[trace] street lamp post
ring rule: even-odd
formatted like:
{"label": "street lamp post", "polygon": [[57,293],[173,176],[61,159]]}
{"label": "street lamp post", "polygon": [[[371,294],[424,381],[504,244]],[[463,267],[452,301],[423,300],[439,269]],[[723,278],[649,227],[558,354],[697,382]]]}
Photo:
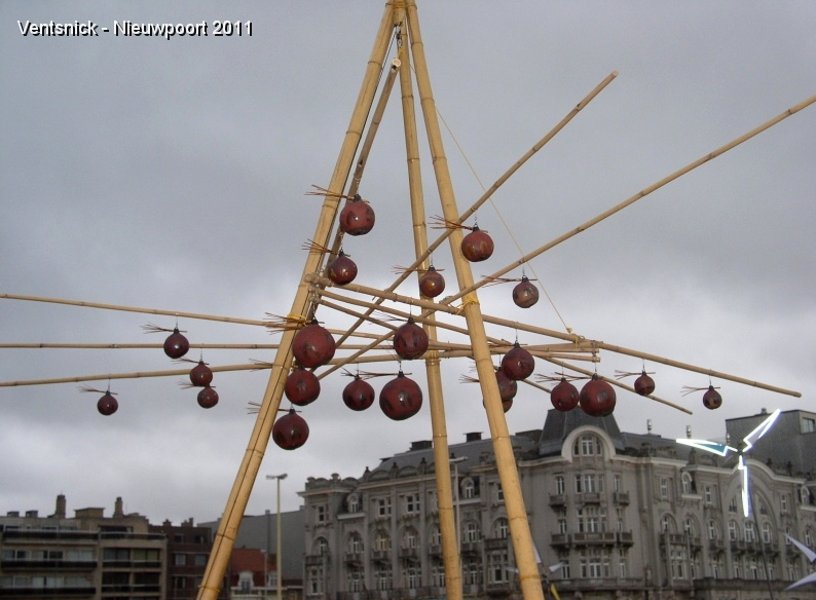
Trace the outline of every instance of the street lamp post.
{"label": "street lamp post", "polygon": [[[270,480],[275,478],[276,482],[276,563],[277,575],[276,579],[277,589],[277,600],[282,600],[282,537],[281,514],[280,488],[281,480],[287,477],[286,473],[275,475],[266,475],[266,479]],[[267,584],[269,582],[265,582],[265,589]]]}

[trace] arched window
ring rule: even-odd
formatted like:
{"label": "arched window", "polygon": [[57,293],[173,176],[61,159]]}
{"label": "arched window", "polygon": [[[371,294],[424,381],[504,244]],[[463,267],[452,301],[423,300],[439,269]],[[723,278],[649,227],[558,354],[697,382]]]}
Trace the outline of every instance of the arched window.
{"label": "arched window", "polygon": [[603,456],[602,443],[599,437],[594,434],[587,433],[580,435],[576,438],[573,450],[573,456]]}
{"label": "arched window", "polygon": [[418,545],[418,534],[417,530],[413,527],[406,527],[403,532],[401,542],[401,547],[409,549],[416,548]]}
{"label": "arched window", "polygon": [[719,529],[716,522],[713,520],[708,520],[708,534],[709,540],[719,540]]}
{"label": "arched window", "polygon": [[495,538],[506,539],[508,536],[508,520],[503,517],[496,519],[493,525],[493,537]]}
{"label": "arched window", "polygon": [[479,526],[477,522],[473,520],[467,520],[463,525],[463,531],[462,542],[469,543],[476,542],[479,540],[480,534]]}
{"label": "arched window", "polygon": [[681,475],[682,494],[686,495],[693,494],[694,490],[693,479],[690,473],[684,471]]}
{"label": "arched window", "polygon": [[735,520],[730,520],[728,523],[728,528],[729,540],[733,542],[738,541],[739,537],[739,531]]}
{"label": "arched window", "polygon": [[360,498],[357,493],[350,493],[347,498],[347,509],[349,513],[355,513],[360,512],[361,507]]}
{"label": "arched window", "polygon": [[347,539],[347,549],[349,553],[356,554],[361,554],[364,550],[364,542],[362,536],[357,532],[351,532]]}
{"label": "arched window", "polygon": [[770,544],[772,536],[770,523],[766,521],[762,524],[761,529],[762,542],[766,544]]}
{"label": "arched window", "polygon": [[664,514],[661,520],[660,525],[660,529],[661,533],[676,533],[676,524],[674,518],[668,514]]}
{"label": "arched window", "polygon": [[461,486],[462,498],[465,499],[470,499],[476,497],[476,488],[474,480],[470,477],[467,477],[462,480]]}
{"label": "arched window", "polygon": [[319,537],[314,541],[313,548],[315,554],[322,555],[327,555],[329,551],[328,541],[323,537]]}
{"label": "arched window", "polygon": [[386,551],[390,550],[391,544],[390,537],[386,531],[382,530],[378,530],[375,536],[374,543],[374,549],[377,551]]}

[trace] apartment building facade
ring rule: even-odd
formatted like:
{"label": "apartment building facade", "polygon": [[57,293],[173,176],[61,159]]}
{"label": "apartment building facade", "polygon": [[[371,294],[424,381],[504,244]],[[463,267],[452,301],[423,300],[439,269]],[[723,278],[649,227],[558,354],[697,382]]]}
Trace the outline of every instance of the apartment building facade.
{"label": "apartment building facade", "polygon": [[[733,461],[684,446],[658,435],[620,432],[614,417],[595,418],[578,411],[563,413],[551,410],[542,430],[523,432],[512,437],[532,534],[542,561],[541,572],[555,583],[562,598],[753,600],[774,597],[811,568],[803,554],[787,541],[785,533],[813,547],[816,537],[816,508],[812,473],[793,467],[779,455],[773,461],[749,459],[754,510],[751,519],[744,518],[741,506],[741,479],[735,472]],[[445,587],[431,442],[419,441],[407,451],[385,459],[358,478],[309,478],[302,494],[305,504],[304,597],[308,599],[445,598]],[[465,598],[520,598],[506,512],[490,441],[473,432],[464,443],[451,445],[455,505]],[[783,412],[779,435],[810,438],[806,427],[793,427],[816,415],[801,411]],[[816,598],[811,587],[784,593],[786,598]],[[774,448],[771,432],[765,444]]]}

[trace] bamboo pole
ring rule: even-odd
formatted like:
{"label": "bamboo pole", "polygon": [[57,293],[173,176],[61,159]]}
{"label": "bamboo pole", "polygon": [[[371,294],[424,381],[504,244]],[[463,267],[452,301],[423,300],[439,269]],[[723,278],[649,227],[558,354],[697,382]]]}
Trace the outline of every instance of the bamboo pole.
{"label": "bamboo pole", "polygon": [[580,225],[534,250],[464,290],[460,290],[457,294],[444,299],[443,302],[450,303],[470,292],[475,290],[573,237],[617,213],[671,182],[765,131],[783,120],[816,102],[816,94],[793,106],[746,133],[695,160],[645,188],[621,202]]}
{"label": "bamboo pole", "polygon": [[[457,542],[459,525],[456,521],[454,512],[448,439],[439,351],[431,346],[424,356],[432,434],[438,509],[447,600],[462,600],[463,595],[460,550]],[[398,50],[401,61],[406,65],[400,76],[403,120],[414,246],[417,259],[425,253],[428,246],[426,217],[422,182],[415,106],[407,40],[401,40]],[[435,345],[438,340],[436,316],[432,311],[422,324],[431,342]],[[426,259],[420,263],[424,270],[429,266]],[[400,17],[404,18],[404,10],[399,10]],[[421,275],[417,271],[417,280]]]}
{"label": "bamboo pole", "polygon": [[[521,490],[519,477],[509,433],[505,419],[477,296],[471,292],[464,297],[463,309],[473,345],[474,357],[481,387],[501,484],[504,491],[505,505],[519,574],[521,589],[525,600],[543,600],[543,593],[530,530]],[[454,193],[442,141],[418,19],[415,0],[406,0],[407,21],[420,101],[444,218],[453,222],[459,217]],[[449,238],[459,289],[463,289],[472,285],[473,278],[470,266],[461,253],[462,232],[458,228],[451,232]]]}
{"label": "bamboo pole", "polygon": [[181,311],[173,311],[169,310],[100,303],[66,299],[2,293],[0,299],[8,299],[35,302],[41,302],[100,309],[141,313],[170,316],[180,318],[196,319],[247,325],[266,326],[265,322],[261,320],[239,318]]}
{"label": "bamboo pole", "polygon": [[[221,519],[197,600],[217,600],[240,523],[258,473],[280,403],[285,377],[292,363],[291,346],[295,331],[288,330],[283,333],[256,422]],[[351,117],[328,188],[312,240],[327,247],[339,204],[337,195],[341,192],[349,175],[367,116],[373,103],[376,88],[386,55],[393,26],[393,11],[391,3],[387,1],[384,11]],[[305,317],[311,312],[309,286],[303,279],[307,274],[316,272],[322,259],[322,253],[309,253],[305,262],[302,278],[294,297],[290,314]]]}
{"label": "bamboo pole", "polygon": [[[163,348],[163,343],[64,343],[42,342],[34,342],[30,343],[0,343],[0,349],[159,349]],[[279,344],[250,344],[228,343],[190,343],[190,349],[228,349],[233,350],[276,349]]]}

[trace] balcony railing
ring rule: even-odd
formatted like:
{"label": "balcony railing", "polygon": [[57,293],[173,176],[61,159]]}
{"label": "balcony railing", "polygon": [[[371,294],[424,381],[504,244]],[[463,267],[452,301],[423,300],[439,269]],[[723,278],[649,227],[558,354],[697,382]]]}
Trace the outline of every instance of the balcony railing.
{"label": "balcony railing", "polygon": [[572,534],[572,541],[577,545],[613,545],[616,541],[616,536],[615,532],[581,532]]}
{"label": "balcony railing", "polygon": [[549,498],[549,502],[550,506],[564,506],[566,503],[566,498],[565,494],[550,494]]}
{"label": "balcony railing", "polygon": [[577,494],[576,499],[579,503],[588,504],[599,504],[601,500],[601,496],[600,493],[592,492],[585,492]]}
{"label": "balcony railing", "polygon": [[630,502],[630,496],[628,492],[613,492],[613,503],[620,505],[628,505]]}

